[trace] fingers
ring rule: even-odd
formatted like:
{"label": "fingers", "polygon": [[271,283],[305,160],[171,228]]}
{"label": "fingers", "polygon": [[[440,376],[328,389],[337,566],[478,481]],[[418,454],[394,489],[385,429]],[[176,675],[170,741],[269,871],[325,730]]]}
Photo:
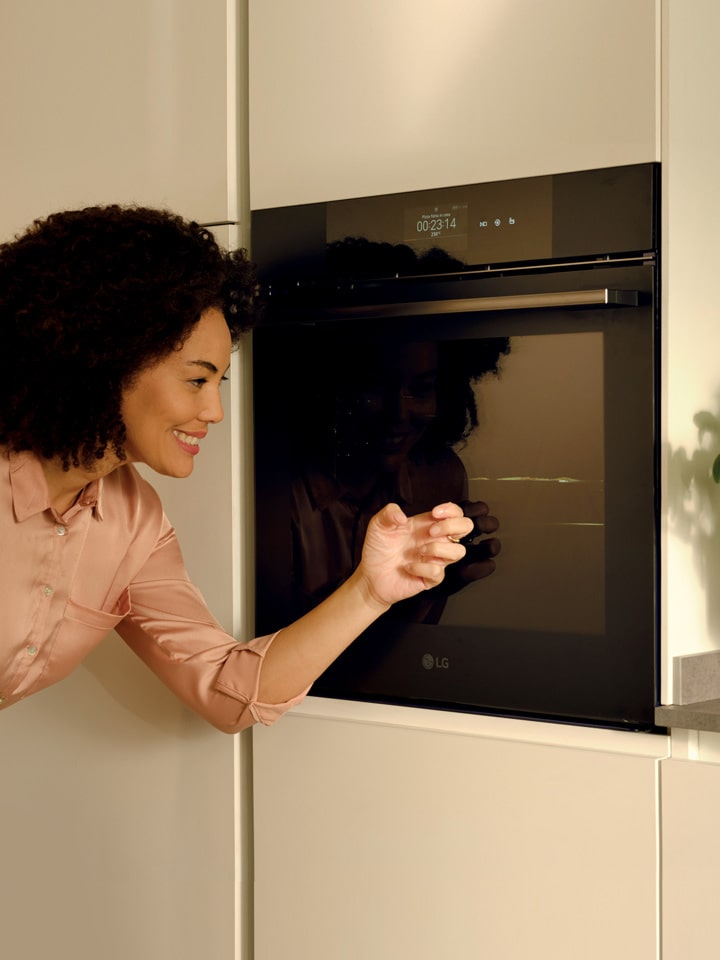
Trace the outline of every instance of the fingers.
{"label": "fingers", "polygon": [[378,524],[383,528],[390,530],[407,524],[409,519],[400,506],[396,503],[388,503],[376,514],[375,519]]}
{"label": "fingers", "polygon": [[471,533],[474,526],[472,519],[465,517],[460,507],[452,503],[447,503],[434,507],[431,515],[436,522],[431,524],[428,531],[431,538],[444,539],[457,542]]}
{"label": "fingers", "polygon": [[[451,503],[439,505],[431,512],[436,522],[431,525],[428,532],[434,539],[425,544],[421,550],[422,572],[416,570],[416,575],[421,576],[426,589],[431,589],[441,583],[447,574],[460,585],[483,579],[491,575],[496,567],[494,559],[501,551],[501,541],[490,535],[500,527],[497,518],[490,515],[488,505],[481,501],[465,501],[461,508]],[[458,509],[462,509],[462,515],[458,515]]]}
{"label": "fingers", "polygon": [[429,590],[435,587],[443,581],[447,564],[438,560],[424,560],[412,563],[408,565],[408,573],[412,576],[421,580],[426,590]]}
{"label": "fingers", "polygon": [[424,562],[433,562],[445,565],[457,562],[465,557],[466,553],[466,548],[460,543],[448,538],[432,539],[420,547],[419,553],[420,559]]}
{"label": "fingers", "polygon": [[479,580],[484,579],[494,573],[496,565],[493,559],[487,559],[476,562],[471,562],[458,568],[458,579],[464,583],[468,584]]}
{"label": "fingers", "polygon": [[432,516],[437,520],[441,520],[445,518],[463,516],[463,508],[455,503],[449,502],[437,505],[432,510]]}
{"label": "fingers", "polygon": [[496,532],[499,527],[499,523],[498,519],[490,514],[488,504],[482,501],[466,501],[462,504],[465,515],[473,520],[473,529],[469,537],[471,539],[475,537],[488,535]]}
{"label": "fingers", "polygon": [[490,537],[480,541],[476,544],[471,544],[467,546],[467,562],[473,562],[496,557],[500,554],[502,547],[501,541],[498,538]]}
{"label": "fingers", "polygon": [[411,575],[422,579],[426,591],[440,584],[444,578],[447,566],[456,563],[464,557],[466,552],[465,547],[445,537],[426,542],[420,549],[418,560],[410,563],[407,568]]}

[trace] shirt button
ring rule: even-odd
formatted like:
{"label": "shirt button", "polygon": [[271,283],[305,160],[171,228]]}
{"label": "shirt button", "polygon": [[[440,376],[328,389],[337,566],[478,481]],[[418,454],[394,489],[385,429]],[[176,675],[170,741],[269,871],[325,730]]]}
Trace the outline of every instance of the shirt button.
{"label": "shirt button", "polygon": [[56,526],[56,532],[58,536],[63,536],[67,533],[67,528],[63,525],[60,525]]}
{"label": "shirt button", "polygon": [[46,585],[43,587],[43,591],[44,595],[50,597],[53,593],[53,589],[50,585]]}
{"label": "shirt button", "polygon": [[26,648],[29,656],[34,656],[38,651],[36,646],[32,645],[31,645]]}

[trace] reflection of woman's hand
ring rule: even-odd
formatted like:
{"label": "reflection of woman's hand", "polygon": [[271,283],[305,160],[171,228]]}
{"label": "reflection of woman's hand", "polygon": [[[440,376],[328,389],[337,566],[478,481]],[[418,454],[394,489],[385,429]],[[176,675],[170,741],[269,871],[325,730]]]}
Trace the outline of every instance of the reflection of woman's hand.
{"label": "reflection of woman's hand", "polygon": [[445,584],[444,591],[448,593],[457,591],[467,584],[491,575],[495,569],[494,559],[501,552],[501,541],[488,535],[497,532],[500,523],[497,518],[490,515],[487,503],[480,501],[464,501],[462,505],[465,516],[473,521],[473,530],[463,540],[467,550],[466,555],[453,569]]}
{"label": "reflection of woman's hand", "polygon": [[435,587],[443,580],[446,566],[465,557],[465,547],[450,538],[463,538],[472,533],[474,526],[472,519],[464,516],[462,508],[455,504],[446,503],[435,507],[432,511],[408,518],[397,504],[389,504],[371,520],[364,542],[361,562],[357,572],[364,578],[371,597],[381,605],[389,605]]}

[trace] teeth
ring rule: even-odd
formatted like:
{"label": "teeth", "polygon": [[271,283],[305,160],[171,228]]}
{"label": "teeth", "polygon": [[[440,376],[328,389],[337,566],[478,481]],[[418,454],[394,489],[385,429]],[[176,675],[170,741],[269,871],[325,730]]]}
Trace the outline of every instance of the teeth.
{"label": "teeth", "polygon": [[196,437],[190,436],[181,431],[177,430],[173,430],[173,434],[182,442],[190,445],[199,446],[200,440]]}

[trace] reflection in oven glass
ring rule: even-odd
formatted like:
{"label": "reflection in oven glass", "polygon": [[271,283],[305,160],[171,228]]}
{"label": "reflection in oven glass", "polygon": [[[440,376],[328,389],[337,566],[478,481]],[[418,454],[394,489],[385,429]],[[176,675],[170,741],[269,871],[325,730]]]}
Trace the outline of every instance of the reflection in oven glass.
{"label": "reflection in oven glass", "polygon": [[388,501],[396,501],[411,515],[446,500],[461,502],[476,526],[464,560],[450,570],[443,585],[394,608],[385,616],[412,622],[601,634],[604,630],[604,535],[603,338],[599,332],[464,340],[364,339],[319,326],[293,368],[304,372],[293,394],[292,516],[294,613],[309,609],[335,589],[355,568],[370,517]]}
{"label": "reflection in oven glass", "polygon": [[502,551],[496,574],[481,587],[477,585],[453,596],[443,615],[443,623],[601,635],[605,632],[604,403],[603,337],[600,331],[570,334],[514,337],[499,380],[485,379],[476,386],[480,422],[464,444],[456,448],[469,478],[469,498],[488,501],[499,520]]}

